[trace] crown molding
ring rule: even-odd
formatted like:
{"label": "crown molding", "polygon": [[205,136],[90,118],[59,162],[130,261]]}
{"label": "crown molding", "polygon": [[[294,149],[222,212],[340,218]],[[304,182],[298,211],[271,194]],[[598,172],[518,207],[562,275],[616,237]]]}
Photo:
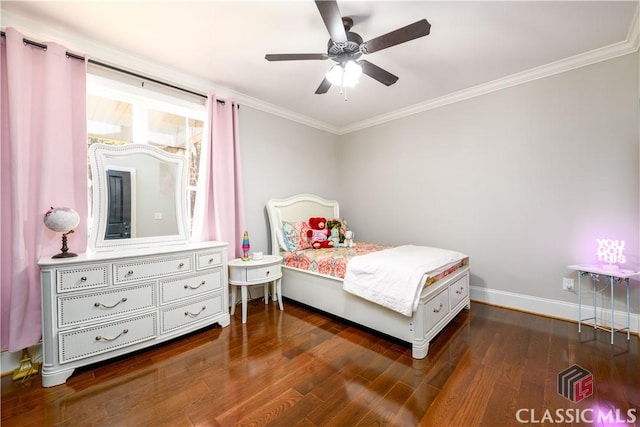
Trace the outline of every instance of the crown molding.
{"label": "crown molding", "polygon": [[196,77],[140,58],[126,52],[120,51],[92,41],[80,35],[65,31],[60,29],[8,11],[2,10],[2,28],[14,27],[26,37],[42,43],[53,42],[63,45],[70,51],[105,64],[137,73],[162,81],[169,82],[194,92],[206,94],[214,94],[218,97],[230,99],[243,106],[249,107],[311,127],[334,134],[339,134],[339,128],[331,125],[277,106],[223,86],[209,80]]}
{"label": "crown molding", "polygon": [[342,135],[406,117],[415,114],[441,107],[500,90],[529,82],[615,58],[637,52],[640,45],[640,23],[639,19],[640,3],[636,8],[632,23],[627,36],[627,40],[571,57],[478,85],[434,99],[355,123],[339,129],[339,134]]}
{"label": "crown molding", "polygon": [[388,113],[342,127],[337,127],[222,86],[212,81],[195,77],[142,59],[127,53],[91,41],[79,35],[69,33],[4,10],[2,12],[2,26],[15,27],[26,36],[42,42],[53,41],[64,45],[73,52],[83,52],[92,59],[169,82],[179,82],[182,87],[199,93],[213,93],[218,97],[231,99],[239,104],[333,134],[343,135],[374,126],[504,89],[618,57],[637,52],[640,46],[640,2],[636,9],[626,40],[601,48],[498,79]]}

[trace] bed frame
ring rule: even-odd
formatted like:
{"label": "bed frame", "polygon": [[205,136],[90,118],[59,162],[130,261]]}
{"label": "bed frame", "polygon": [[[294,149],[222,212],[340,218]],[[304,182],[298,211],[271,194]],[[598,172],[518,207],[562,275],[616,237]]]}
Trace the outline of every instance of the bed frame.
{"label": "bed frame", "polygon": [[[282,296],[366,327],[406,342],[412,344],[412,358],[420,359],[427,356],[430,341],[464,308],[470,309],[469,288],[469,266],[461,268],[437,282],[425,288],[422,292],[418,306],[412,317],[407,317],[401,314],[351,294],[342,289],[343,280],[289,267],[283,265]],[[267,204],[267,208],[272,246],[271,254],[280,254],[279,233],[283,221],[306,221],[309,217],[318,216],[329,218],[340,218],[338,201],[324,199],[315,195],[303,194],[283,199],[272,199]]]}

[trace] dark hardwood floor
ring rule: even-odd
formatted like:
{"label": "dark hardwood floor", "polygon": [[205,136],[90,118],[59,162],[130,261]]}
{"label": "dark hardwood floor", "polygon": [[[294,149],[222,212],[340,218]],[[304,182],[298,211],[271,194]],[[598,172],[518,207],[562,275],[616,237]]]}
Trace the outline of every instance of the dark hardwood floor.
{"label": "dark hardwood floor", "polygon": [[[39,375],[26,382],[12,382],[10,376],[2,377],[1,426],[267,426],[348,426],[371,425],[408,426],[609,425],[640,425],[640,347],[637,335],[627,342],[625,334],[617,333],[613,347],[607,333],[588,328],[579,337],[576,324],[475,303],[469,311],[464,311],[432,342],[428,356],[422,360],[412,360],[410,347],[320,314],[285,300],[285,312],[280,312],[275,304],[250,304],[247,325],[241,324],[239,309],[228,328],[208,328],[183,338],[109,362],[79,370],[64,385],[42,389]],[[576,363],[594,374],[594,393],[577,404],[559,395],[557,389],[558,373]]]}

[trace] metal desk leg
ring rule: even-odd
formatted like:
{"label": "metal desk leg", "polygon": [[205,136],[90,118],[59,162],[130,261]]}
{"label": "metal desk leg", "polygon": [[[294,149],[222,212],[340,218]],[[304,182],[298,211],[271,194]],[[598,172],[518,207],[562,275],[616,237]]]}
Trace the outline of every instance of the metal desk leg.
{"label": "metal desk leg", "polygon": [[596,300],[597,292],[596,281],[593,275],[590,275],[593,286],[593,302],[594,322],[594,329],[596,329],[598,324],[597,317],[597,313]]}
{"label": "metal desk leg", "polygon": [[614,334],[615,330],[614,321],[614,280],[613,276],[610,276],[610,289],[611,297],[610,301],[611,309],[611,344],[615,343],[614,342]]}
{"label": "metal desk leg", "polygon": [[626,298],[627,318],[627,339],[629,342],[630,338],[630,299],[629,282],[629,278],[625,278],[626,286]]}
{"label": "metal desk leg", "polygon": [[579,271],[578,274],[578,313],[578,332],[581,333],[581,324],[582,320],[581,309],[581,282],[582,272]]}

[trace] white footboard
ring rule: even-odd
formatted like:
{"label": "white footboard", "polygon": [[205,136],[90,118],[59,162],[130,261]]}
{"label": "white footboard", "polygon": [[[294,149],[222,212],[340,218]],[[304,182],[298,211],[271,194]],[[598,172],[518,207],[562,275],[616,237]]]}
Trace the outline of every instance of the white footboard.
{"label": "white footboard", "polygon": [[409,343],[412,345],[412,356],[417,359],[423,359],[427,354],[430,341],[465,307],[469,307],[470,302],[468,289],[469,277],[469,267],[464,267],[423,290],[417,310],[412,317],[408,317],[348,293],[342,289],[342,280],[328,277],[284,266],[283,267],[282,292],[285,297]]}
{"label": "white footboard", "polygon": [[427,356],[430,341],[464,308],[470,309],[469,286],[469,266],[448,276],[425,289],[422,294],[417,310],[413,313],[413,321],[414,327],[412,345],[412,356],[417,359],[421,359]]}

